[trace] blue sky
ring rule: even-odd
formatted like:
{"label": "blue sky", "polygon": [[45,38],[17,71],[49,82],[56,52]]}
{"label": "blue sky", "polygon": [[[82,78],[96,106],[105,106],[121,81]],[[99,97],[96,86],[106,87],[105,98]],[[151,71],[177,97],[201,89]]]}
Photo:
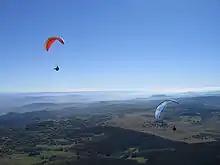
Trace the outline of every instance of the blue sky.
{"label": "blue sky", "polygon": [[[1,75],[0,88],[0,92],[58,91],[104,89],[108,90],[117,89],[141,89],[151,91],[157,90],[180,89],[189,89],[220,86],[220,12],[220,0],[214,0],[134,0],[56,0],[20,1],[9,0],[0,2],[0,19],[1,23],[0,30],[1,38],[0,51],[0,77]],[[45,40],[51,36],[62,36],[66,42],[64,46],[56,42],[51,48],[51,52],[46,52],[43,48]],[[60,71],[56,72],[51,69],[58,63],[60,66]]]}

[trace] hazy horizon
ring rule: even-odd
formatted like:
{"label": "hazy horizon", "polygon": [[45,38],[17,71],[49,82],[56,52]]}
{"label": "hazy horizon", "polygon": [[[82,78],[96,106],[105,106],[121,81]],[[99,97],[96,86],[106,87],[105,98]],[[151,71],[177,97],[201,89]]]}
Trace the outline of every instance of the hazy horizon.
{"label": "hazy horizon", "polygon": [[71,89],[62,91],[30,91],[20,92],[16,91],[10,92],[0,92],[0,94],[15,93],[74,93],[99,92],[133,92],[146,93],[150,95],[153,94],[166,94],[179,93],[196,92],[211,92],[220,91],[220,87],[205,87],[201,88],[157,88],[153,90],[139,89],[105,89],[89,88],[85,88]]}

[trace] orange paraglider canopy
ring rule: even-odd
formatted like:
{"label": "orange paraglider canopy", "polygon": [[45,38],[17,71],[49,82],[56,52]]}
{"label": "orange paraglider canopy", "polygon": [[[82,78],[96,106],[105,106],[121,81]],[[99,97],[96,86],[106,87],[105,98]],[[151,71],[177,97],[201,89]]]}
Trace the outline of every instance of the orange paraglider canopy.
{"label": "orange paraglider canopy", "polygon": [[48,51],[53,43],[57,40],[61,43],[64,44],[64,39],[60,37],[50,37],[46,40],[45,44],[45,48],[47,52]]}

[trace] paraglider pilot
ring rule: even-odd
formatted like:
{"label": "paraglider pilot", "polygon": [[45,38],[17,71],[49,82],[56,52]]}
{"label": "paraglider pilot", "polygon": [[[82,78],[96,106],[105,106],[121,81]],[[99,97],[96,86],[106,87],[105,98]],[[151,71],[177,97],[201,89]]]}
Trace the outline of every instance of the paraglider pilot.
{"label": "paraglider pilot", "polygon": [[176,131],[176,127],[174,126],[172,130],[175,131]]}
{"label": "paraglider pilot", "polygon": [[59,71],[59,67],[58,66],[54,68],[54,70]]}

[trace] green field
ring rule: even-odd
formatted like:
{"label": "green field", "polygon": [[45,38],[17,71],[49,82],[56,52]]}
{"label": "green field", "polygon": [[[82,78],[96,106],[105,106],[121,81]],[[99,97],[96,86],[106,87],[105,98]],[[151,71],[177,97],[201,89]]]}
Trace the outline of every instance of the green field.
{"label": "green field", "polygon": [[128,158],[128,159],[137,161],[137,162],[141,164],[145,164],[147,161],[148,160],[143,157],[137,157],[135,158]]}
{"label": "green field", "polygon": [[70,157],[71,155],[71,157],[76,155],[75,154],[71,152],[57,151],[44,151],[40,154],[45,156],[48,157],[54,156],[63,157]]}
{"label": "green field", "polygon": [[27,156],[29,155],[23,154],[15,154],[8,156],[4,157],[1,159],[0,160],[0,164],[5,165],[29,165],[39,163],[41,162],[40,156],[32,157]]}

